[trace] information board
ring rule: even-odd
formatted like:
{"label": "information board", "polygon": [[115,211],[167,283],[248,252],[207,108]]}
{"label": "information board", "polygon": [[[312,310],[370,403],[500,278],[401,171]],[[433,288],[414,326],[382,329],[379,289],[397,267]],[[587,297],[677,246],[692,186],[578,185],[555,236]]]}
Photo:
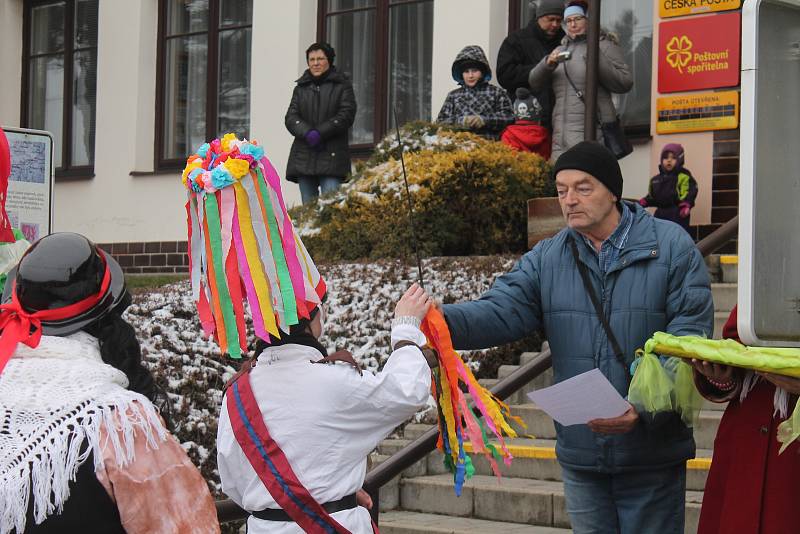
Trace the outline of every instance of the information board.
{"label": "information board", "polygon": [[659,26],[658,62],[658,93],[667,93],[739,86],[740,75],[741,27],[741,16],[738,12],[661,22]]}
{"label": "information board", "polygon": [[738,334],[747,345],[800,347],[800,194],[800,168],[797,148],[800,144],[800,106],[796,105],[800,91],[800,0],[747,0],[742,13],[743,20],[739,214]]}
{"label": "information board", "polygon": [[31,243],[52,232],[54,167],[53,162],[53,139],[50,133],[44,131],[3,127],[9,142],[11,157],[11,167],[6,204],[6,210],[12,227],[20,230]]}
{"label": "information board", "polygon": [[722,91],[720,92],[706,92],[675,96],[661,97],[657,99],[657,120],[656,129],[658,134],[667,134],[729,129],[736,129],[739,125],[739,91]]}

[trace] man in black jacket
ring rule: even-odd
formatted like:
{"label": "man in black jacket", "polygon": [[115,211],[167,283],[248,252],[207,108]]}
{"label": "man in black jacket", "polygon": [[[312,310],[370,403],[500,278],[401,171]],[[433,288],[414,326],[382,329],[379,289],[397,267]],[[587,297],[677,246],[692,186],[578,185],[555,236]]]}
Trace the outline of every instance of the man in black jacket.
{"label": "man in black jacket", "polygon": [[[498,55],[496,72],[499,84],[511,94],[515,94],[516,89],[520,87],[529,88],[528,77],[531,70],[539,63],[542,58],[550,54],[559,44],[565,34],[561,26],[565,2],[564,0],[540,0],[534,17],[527,26],[508,35],[501,45]],[[551,90],[547,88],[533,93],[543,108],[543,122],[549,127],[552,108]]]}

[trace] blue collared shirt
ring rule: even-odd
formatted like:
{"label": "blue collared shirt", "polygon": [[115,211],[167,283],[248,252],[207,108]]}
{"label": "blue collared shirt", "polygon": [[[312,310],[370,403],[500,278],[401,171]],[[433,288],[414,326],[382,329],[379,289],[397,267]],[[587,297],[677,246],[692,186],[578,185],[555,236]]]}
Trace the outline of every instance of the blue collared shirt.
{"label": "blue collared shirt", "polygon": [[584,236],[582,236],[589,247],[598,257],[600,270],[603,274],[607,274],[611,266],[615,264],[627,240],[634,218],[630,209],[623,203],[621,203],[622,208],[620,221],[617,227],[607,239],[602,242],[599,253],[596,249],[591,240]]}

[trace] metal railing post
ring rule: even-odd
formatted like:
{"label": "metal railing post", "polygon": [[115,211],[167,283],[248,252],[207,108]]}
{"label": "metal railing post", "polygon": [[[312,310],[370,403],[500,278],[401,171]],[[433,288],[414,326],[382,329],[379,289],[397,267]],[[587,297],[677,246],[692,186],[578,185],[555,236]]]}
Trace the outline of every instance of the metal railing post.
{"label": "metal railing post", "polygon": [[601,0],[589,0],[587,39],[586,72],[584,94],[585,111],[584,122],[584,140],[593,141],[597,139],[598,117],[597,97],[599,80],[598,78]]}

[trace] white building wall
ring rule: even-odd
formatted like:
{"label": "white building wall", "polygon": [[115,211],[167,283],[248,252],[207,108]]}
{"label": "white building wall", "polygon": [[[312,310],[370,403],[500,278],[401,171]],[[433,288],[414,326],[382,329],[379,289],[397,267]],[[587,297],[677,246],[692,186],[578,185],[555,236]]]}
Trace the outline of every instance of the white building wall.
{"label": "white building wall", "polygon": [[57,181],[55,188],[54,226],[56,231],[75,231],[86,235],[96,242],[169,241],[185,239],[185,195],[178,173],[131,176],[131,172],[147,172],[153,170],[156,72],[157,0],[128,1],[122,0],[107,0],[99,3],[98,24],[98,73],[96,109],[95,176],[92,180]]}
{"label": "white building wall", "polygon": [[[98,242],[166,241],[185,239],[185,195],[178,172],[153,173],[154,152],[158,0],[103,0],[99,6],[98,67],[95,176],[92,180],[58,181],[55,187],[55,230],[82,232]],[[260,141],[279,173],[284,174],[292,138],[283,125],[294,82],[306,68],[304,50],[316,40],[317,0],[254,0],[251,78],[251,137]],[[449,70],[457,51],[469,44],[481,45],[494,69],[499,48],[507,33],[508,0],[435,0],[432,70],[432,112],[435,119],[447,93],[455,87]],[[20,112],[23,0],[0,0],[0,95],[0,125],[19,126]],[[644,194],[652,168],[653,154],[658,148],[651,141],[637,146],[635,153],[621,162],[625,179],[625,196],[636,197]],[[288,205],[299,203],[299,190],[295,184],[283,182]],[[698,206],[692,222],[708,218],[708,206]],[[710,182],[700,203],[710,204]],[[705,168],[698,162],[690,166]]]}
{"label": "white building wall", "polygon": [[22,53],[21,45],[22,41],[23,15],[23,5],[22,0],[0,0],[0,74],[0,117],[0,125],[18,127],[20,119],[20,102],[22,67],[21,63]]}
{"label": "white building wall", "polygon": [[[254,0],[251,78],[251,137],[258,140],[265,148],[266,154],[282,177],[285,173],[290,148],[293,138],[284,125],[284,117],[289,104],[295,83],[306,68],[305,51],[316,39],[317,0]],[[284,194],[288,205],[300,204],[299,187],[288,181],[282,179]]]}

